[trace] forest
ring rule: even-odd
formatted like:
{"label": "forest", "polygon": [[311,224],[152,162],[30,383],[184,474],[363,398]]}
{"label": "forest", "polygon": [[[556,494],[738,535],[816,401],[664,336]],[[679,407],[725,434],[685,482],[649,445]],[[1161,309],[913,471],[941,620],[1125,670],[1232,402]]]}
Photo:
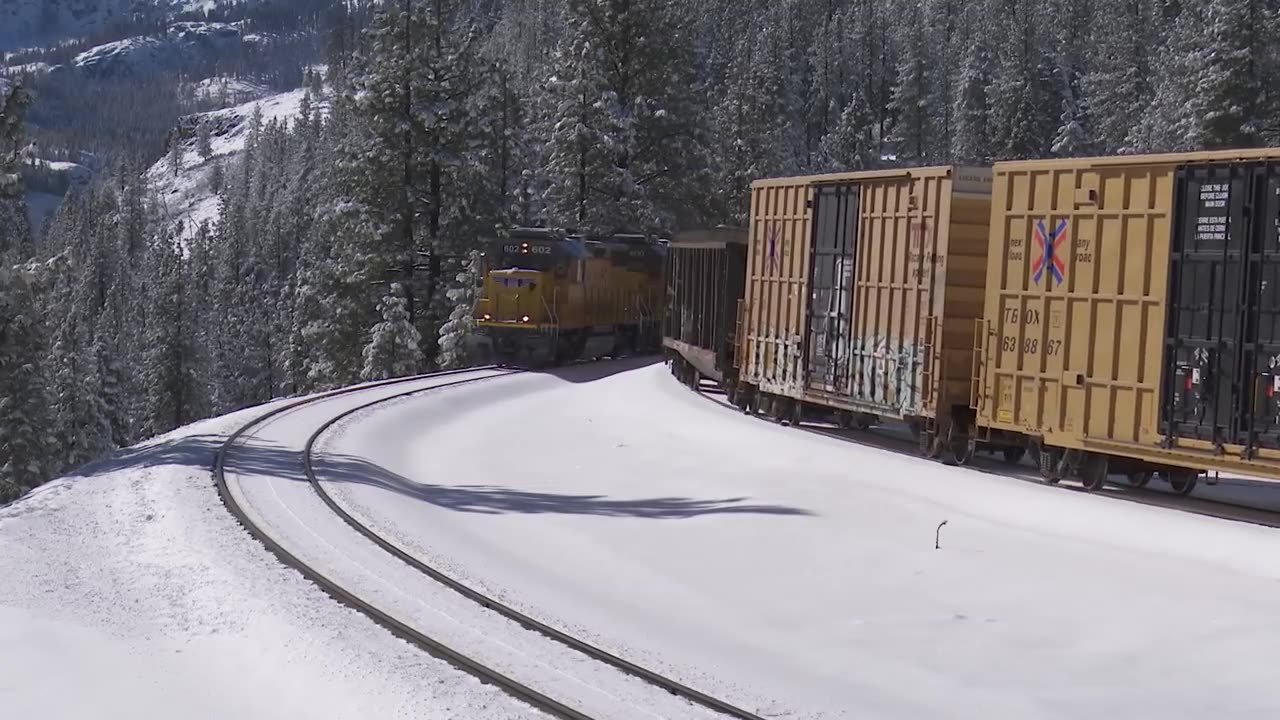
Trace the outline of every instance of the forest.
{"label": "forest", "polygon": [[[0,82],[0,503],[110,451],[194,421],[282,397],[470,362],[465,350],[477,250],[512,225],[542,225],[596,232],[623,230],[668,234],[688,227],[745,223],[748,184],[758,177],[866,168],[1278,144],[1280,132],[1276,76],[1280,54],[1280,0],[392,0],[326,3],[290,45],[291,58],[306,50],[315,69],[288,75],[309,88],[298,117],[287,123],[254,119],[246,149],[218,181],[221,217],[192,229],[167,224],[143,172],[200,123],[183,121],[168,134],[130,135],[115,127],[58,130],[63,146],[93,147],[107,161],[92,186],[72,194],[40,237],[33,237],[22,212],[23,117],[40,103],[40,82]],[[285,82],[277,67],[237,65],[235,75]],[[172,92],[149,78],[148,91],[172,98]]]}

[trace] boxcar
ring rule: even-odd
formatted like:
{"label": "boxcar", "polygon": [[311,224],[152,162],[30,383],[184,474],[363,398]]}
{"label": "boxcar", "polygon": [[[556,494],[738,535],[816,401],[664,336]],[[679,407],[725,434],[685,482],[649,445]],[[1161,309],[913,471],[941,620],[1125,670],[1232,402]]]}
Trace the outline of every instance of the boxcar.
{"label": "boxcar", "polygon": [[869,425],[885,417],[905,420],[919,436],[926,454],[963,455],[971,448],[974,326],[983,309],[991,202],[991,171],[977,168],[933,167],[761,180],[752,184],[746,287],[739,340],[740,391],[737,400],[743,409],[765,412],[789,423],[809,414],[824,414],[844,424]]}
{"label": "boxcar", "polygon": [[1202,469],[1278,475],[1280,464],[1280,150],[997,163],[994,170],[991,242],[985,310],[977,332],[975,409],[981,438],[1020,435],[1033,444],[1049,481],[1076,474],[1091,488],[1100,487],[1108,473],[1124,473],[1140,485],[1159,472],[1179,492],[1189,492]]}
{"label": "boxcar", "polygon": [[736,397],[736,370],[733,363],[736,338],[736,311],[745,291],[746,230],[721,226],[713,229],[681,232],[670,243],[667,256],[666,287],[666,306],[663,323],[663,344],[674,375],[695,388],[701,376],[711,378],[724,387],[731,398]]}

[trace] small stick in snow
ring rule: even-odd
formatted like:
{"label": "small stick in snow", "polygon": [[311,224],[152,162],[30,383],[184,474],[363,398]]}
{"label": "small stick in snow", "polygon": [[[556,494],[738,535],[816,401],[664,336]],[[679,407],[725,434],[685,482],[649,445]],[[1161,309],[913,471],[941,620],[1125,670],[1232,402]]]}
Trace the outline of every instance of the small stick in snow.
{"label": "small stick in snow", "polygon": [[947,524],[947,520],[943,520],[937,527],[935,534],[935,549],[940,549],[940,533],[941,527]]}

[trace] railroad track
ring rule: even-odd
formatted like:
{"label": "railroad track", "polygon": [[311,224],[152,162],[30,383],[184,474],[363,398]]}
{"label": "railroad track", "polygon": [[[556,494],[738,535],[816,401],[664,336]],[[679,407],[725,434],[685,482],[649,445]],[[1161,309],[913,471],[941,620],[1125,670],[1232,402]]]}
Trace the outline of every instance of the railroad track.
{"label": "railroad track", "polygon": [[[294,555],[253,520],[228,489],[225,470],[228,456],[243,437],[272,419],[311,404],[341,396],[392,386],[441,379],[445,381],[384,396],[345,410],[324,421],[308,438],[301,458],[306,479],[320,500],[349,527],[416,571],[490,611],[618,671],[702,707],[739,720],[765,720],[760,716],[704,693],[661,674],[627,660],[540,621],[456,579],[402,549],[352,516],[324,489],[315,472],[314,448],[325,432],[344,419],[369,408],[414,395],[507,376],[521,371],[489,366],[403,378],[334,391],[282,405],[238,428],[221,446],[216,457],[214,475],[219,494],[232,515],[282,563],[297,570],[335,599],[366,615],[402,639],[548,714],[569,720],[592,720],[591,716],[497,670],[424,633],[370,603]],[[494,374],[449,379],[454,376],[467,376],[488,370]]]}

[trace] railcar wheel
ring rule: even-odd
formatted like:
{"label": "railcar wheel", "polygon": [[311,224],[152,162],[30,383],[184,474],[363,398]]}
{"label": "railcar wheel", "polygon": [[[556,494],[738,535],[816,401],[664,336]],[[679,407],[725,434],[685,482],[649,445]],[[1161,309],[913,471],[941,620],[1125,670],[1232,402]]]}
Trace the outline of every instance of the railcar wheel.
{"label": "railcar wheel", "polygon": [[1130,485],[1135,488],[1142,488],[1147,486],[1153,476],[1153,472],[1148,471],[1141,472],[1129,473],[1127,479]]}
{"label": "railcar wheel", "polygon": [[1199,473],[1193,470],[1177,470],[1164,473],[1166,479],[1176,494],[1184,496],[1189,495],[1194,489],[1197,483]]}
{"label": "railcar wheel", "polygon": [[1104,487],[1108,476],[1109,462],[1107,456],[1099,453],[1088,453],[1080,465],[1079,476],[1086,491],[1093,492],[1100,490]]}
{"label": "railcar wheel", "polygon": [[972,459],[974,447],[970,442],[968,436],[961,430],[957,424],[953,423],[948,427],[946,438],[943,459],[945,464],[960,466],[966,465]]}
{"label": "railcar wheel", "polygon": [[1001,450],[1001,454],[1006,462],[1013,465],[1019,464],[1026,454],[1026,448],[1023,446],[1016,446],[1012,447],[1006,447]]}
{"label": "railcar wheel", "polygon": [[1040,446],[1038,450],[1038,462],[1043,480],[1048,484],[1055,485],[1059,483],[1062,479],[1059,468],[1061,457],[1061,451],[1051,448]]}

